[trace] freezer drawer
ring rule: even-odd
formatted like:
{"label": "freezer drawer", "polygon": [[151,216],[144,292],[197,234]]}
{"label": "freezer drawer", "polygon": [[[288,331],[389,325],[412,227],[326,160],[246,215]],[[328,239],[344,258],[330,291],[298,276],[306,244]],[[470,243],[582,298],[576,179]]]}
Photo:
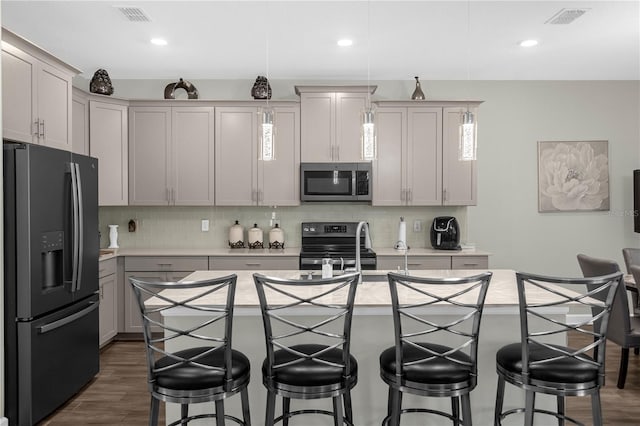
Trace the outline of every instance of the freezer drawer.
{"label": "freezer drawer", "polygon": [[99,372],[99,313],[98,309],[99,303],[98,294],[88,298],[38,320],[18,323],[18,393],[19,426],[32,425],[48,415],[65,402],[91,380]]}

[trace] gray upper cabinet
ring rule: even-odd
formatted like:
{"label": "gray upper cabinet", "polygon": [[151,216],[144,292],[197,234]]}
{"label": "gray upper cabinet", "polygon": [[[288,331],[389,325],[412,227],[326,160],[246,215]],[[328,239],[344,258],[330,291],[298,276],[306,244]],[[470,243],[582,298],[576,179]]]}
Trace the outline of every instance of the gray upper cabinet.
{"label": "gray upper cabinet", "polygon": [[73,86],[72,91],[72,138],[73,152],[78,154],[89,155],[89,101],[87,93]]}
{"label": "gray upper cabinet", "polygon": [[[477,160],[469,161],[462,161],[458,160],[459,131],[462,115],[466,110],[466,106],[458,107],[447,107],[443,109],[443,181],[442,185],[443,191],[443,205],[477,205]],[[477,108],[473,107],[469,109],[474,113],[477,122],[478,119]]]}
{"label": "gray upper cabinet", "polygon": [[129,110],[129,204],[134,205],[214,205],[214,108],[201,106],[132,106]]}
{"label": "gray upper cabinet", "polygon": [[31,44],[20,37],[2,28],[2,87],[3,109],[3,138],[39,144],[72,151],[72,79],[79,71],[54,57],[45,51]]}
{"label": "gray upper cabinet", "polygon": [[[385,101],[377,103],[376,118],[378,149],[378,158],[374,163],[373,178],[374,180],[372,205],[436,206],[441,205],[476,205],[476,161],[459,161],[458,155],[459,126],[462,112],[466,111],[467,103],[430,101],[424,102],[410,102]],[[478,102],[471,102],[471,110],[476,114]]]}
{"label": "gray upper cabinet", "polygon": [[442,108],[393,106],[391,107],[381,107],[376,110],[376,118],[378,149],[378,158],[374,161],[373,180],[373,205],[401,205],[428,206],[441,204],[441,170]]}
{"label": "gray upper cabinet", "polygon": [[128,113],[127,102],[105,98],[104,100],[89,100],[90,155],[99,159],[99,206],[117,206],[128,205]]}
{"label": "gray upper cabinet", "polygon": [[215,169],[216,195],[215,204],[219,206],[238,206],[269,205],[290,206],[299,204],[299,164],[300,160],[299,147],[299,106],[271,105],[275,111],[275,159],[270,161],[259,160],[258,139],[258,106],[215,106],[216,123],[215,138],[216,156]]}
{"label": "gray upper cabinet", "polygon": [[367,103],[367,91],[375,91],[375,86],[320,86],[295,86],[296,93],[300,95],[301,109],[300,125],[301,129],[301,162],[352,162],[361,161],[361,149],[360,145],[361,131],[361,115]]}

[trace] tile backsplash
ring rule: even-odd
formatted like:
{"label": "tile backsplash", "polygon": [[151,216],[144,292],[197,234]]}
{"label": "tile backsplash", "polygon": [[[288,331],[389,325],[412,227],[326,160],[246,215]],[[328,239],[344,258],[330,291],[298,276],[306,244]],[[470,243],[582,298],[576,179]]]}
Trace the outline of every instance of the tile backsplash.
{"label": "tile backsplash", "polygon": [[[407,242],[410,247],[419,248],[430,247],[429,231],[433,218],[437,216],[455,216],[458,220],[461,230],[461,243],[466,242],[467,228],[467,207],[375,207],[368,205],[332,203],[334,204],[307,204],[295,207],[141,207],[134,206],[124,207],[99,207],[99,218],[101,237],[101,247],[107,247],[109,243],[108,225],[118,225],[118,244],[123,248],[228,248],[228,230],[238,220],[245,229],[245,241],[247,234],[247,230],[256,224],[264,231],[264,241],[268,244],[268,233],[272,226],[271,220],[274,211],[276,215],[276,220],[284,231],[285,247],[300,247],[301,223],[313,221],[356,221],[365,220],[369,222],[374,247],[393,247],[397,239],[399,219],[402,215],[407,223]],[[138,225],[136,232],[128,232],[128,223],[132,219],[136,220]],[[209,231],[201,232],[201,220],[209,220]],[[421,230],[414,233],[414,221],[421,221]]]}

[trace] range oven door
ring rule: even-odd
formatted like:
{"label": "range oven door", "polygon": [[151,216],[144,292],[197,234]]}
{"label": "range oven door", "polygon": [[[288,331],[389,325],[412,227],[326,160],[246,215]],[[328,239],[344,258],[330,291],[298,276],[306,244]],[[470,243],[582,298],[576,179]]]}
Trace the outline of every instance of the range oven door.
{"label": "range oven door", "polygon": [[58,408],[92,379],[99,372],[99,356],[98,315],[99,297],[95,295],[48,315],[35,320],[18,322],[17,327],[17,393],[17,400],[9,403],[18,410],[18,426],[35,424]]}

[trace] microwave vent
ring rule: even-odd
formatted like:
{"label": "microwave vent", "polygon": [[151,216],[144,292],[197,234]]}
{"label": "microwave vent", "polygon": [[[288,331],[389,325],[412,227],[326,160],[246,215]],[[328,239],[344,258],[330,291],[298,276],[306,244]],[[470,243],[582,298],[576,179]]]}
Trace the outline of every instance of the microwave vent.
{"label": "microwave vent", "polygon": [[128,21],[135,22],[150,22],[151,20],[149,16],[139,7],[115,6],[124,16]]}
{"label": "microwave vent", "polygon": [[571,23],[580,17],[590,9],[562,9],[545,22],[545,24],[562,25],[566,25]]}

